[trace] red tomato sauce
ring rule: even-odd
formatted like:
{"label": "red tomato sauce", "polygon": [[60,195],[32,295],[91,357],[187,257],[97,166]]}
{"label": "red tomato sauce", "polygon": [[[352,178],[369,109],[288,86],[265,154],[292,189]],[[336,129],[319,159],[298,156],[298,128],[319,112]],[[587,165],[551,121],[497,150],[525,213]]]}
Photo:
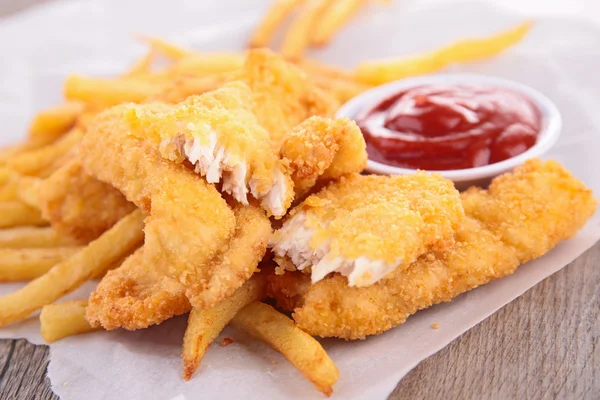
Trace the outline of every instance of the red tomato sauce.
{"label": "red tomato sauce", "polygon": [[472,168],[499,162],[523,153],[535,144],[541,128],[541,113],[529,98],[518,92],[503,87],[464,85],[425,85],[404,90],[383,100],[359,114],[356,120],[366,140],[369,159],[388,165],[406,168],[432,170],[448,170]]}

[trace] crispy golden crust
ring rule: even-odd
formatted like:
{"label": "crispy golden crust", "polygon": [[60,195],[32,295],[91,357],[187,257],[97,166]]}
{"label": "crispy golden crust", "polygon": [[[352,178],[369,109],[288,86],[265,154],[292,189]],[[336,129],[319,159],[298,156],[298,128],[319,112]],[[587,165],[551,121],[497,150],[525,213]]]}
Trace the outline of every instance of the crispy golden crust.
{"label": "crispy golden crust", "polygon": [[[369,335],[376,335],[402,323],[412,314],[419,310],[441,302],[450,301],[454,296],[494,279],[510,274],[519,265],[512,249],[501,242],[495,235],[483,228],[478,221],[467,218],[456,236],[457,242],[449,251],[435,252],[424,255],[407,269],[403,270],[398,269],[386,278],[370,286],[360,288],[348,287],[346,278],[336,275],[312,285],[306,274],[286,272],[283,276],[270,275],[268,295],[275,298],[280,307],[293,305],[293,318],[299,327],[312,335],[324,337],[337,337],[347,339],[362,339]],[[278,291],[283,285],[287,291]],[[285,277],[289,274],[296,278]]]}
{"label": "crispy golden crust", "polygon": [[280,151],[282,157],[290,166],[292,179],[297,196],[301,196],[313,187],[319,179],[335,179],[348,174],[362,171],[366,165],[367,158],[366,147],[361,131],[354,122],[346,118],[333,119],[314,116],[307,119],[292,129],[285,137]]}
{"label": "crispy golden crust", "polygon": [[109,185],[94,178],[85,172],[77,161],[72,161],[60,169],[40,184],[37,199],[44,218],[48,220],[56,231],[83,242],[88,242],[97,238],[122,218],[134,210],[135,206],[127,200],[120,192]]}
{"label": "crispy golden crust", "polygon": [[105,112],[98,117],[85,137],[80,149],[80,160],[89,173],[119,189],[132,202],[149,214],[146,224],[146,249],[143,254],[151,260],[161,259],[160,266],[166,276],[176,279],[187,287],[200,283],[211,268],[208,263],[226,246],[235,229],[235,215],[216,189],[182,165],[166,161],[149,144],[130,135],[127,125],[123,121],[123,112],[128,106],[119,106]]}
{"label": "crispy golden crust", "polygon": [[87,313],[87,318],[93,326],[101,326],[107,329],[115,329],[120,327],[131,330],[142,329],[154,324],[158,324],[172,317],[190,311],[190,299],[201,308],[209,308],[227,298],[257,271],[257,267],[264,255],[271,232],[269,220],[260,208],[252,206],[238,206],[234,209],[236,217],[236,231],[229,244],[220,254],[208,263],[213,268],[199,282],[187,287],[163,274],[164,268],[159,265],[164,259],[150,259],[143,254],[143,248],[127,259],[117,270],[109,272],[90,297]]}
{"label": "crispy golden crust", "polygon": [[155,263],[149,263],[144,253],[145,245],[123,262],[120,267],[107,273],[89,298],[89,302],[86,312],[86,317],[92,326],[99,327],[109,330],[120,328],[131,330],[142,329],[162,322],[174,316],[188,312],[191,307],[185,295],[185,289],[181,283],[162,274],[162,268]]}
{"label": "crispy golden crust", "polygon": [[255,206],[238,206],[234,208],[236,219],[236,230],[226,249],[211,262],[212,268],[210,276],[195,287],[189,288],[187,292],[188,297],[194,298],[193,303],[198,304],[203,308],[210,307],[229,296],[256,272],[259,263],[265,255],[267,247],[272,231],[270,222],[263,210]]}
{"label": "crispy golden crust", "polygon": [[593,197],[593,193],[556,161],[543,162],[538,159],[527,162],[512,173],[500,176],[494,180],[487,191],[477,188],[472,188],[461,194],[466,213],[483,222],[487,228],[499,235],[505,243],[517,249],[517,255],[522,263],[541,256],[550,250],[560,241],[574,236],[596,210],[597,200]]}
{"label": "crispy golden crust", "polygon": [[[158,104],[142,105],[130,105],[125,112],[125,118],[133,135],[141,139],[149,140],[155,148],[159,148],[163,158],[182,163],[186,157],[181,152],[183,146],[178,146],[177,142],[195,141],[200,145],[208,148],[213,134],[219,146],[223,148],[228,159],[246,164],[247,174],[253,182],[254,187],[261,193],[268,192],[275,182],[275,171],[284,170],[277,153],[272,149],[269,134],[258,122],[253,112],[255,106],[250,89],[241,81],[229,83],[218,89],[198,96],[192,96],[183,102],[172,106]],[[284,201],[285,209],[289,207],[293,199],[293,191],[289,190]]]}
{"label": "crispy golden crust", "polygon": [[[449,246],[453,241],[454,233],[464,215],[459,195],[451,182],[438,175],[420,172],[414,175],[398,176],[364,176],[357,174],[349,175],[338,180],[316,194],[309,197],[301,204],[292,210],[291,215],[302,212],[306,215],[305,227],[313,230],[310,246],[314,250],[326,243],[330,243],[331,252],[334,257],[340,256],[350,260],[366,257],[372,260],[381,260],[390,264],[400,263],[399,268],[405,268],[422,254],[430,250]],[[273,242],[282,241],[287,233],[283,230],[274,233]]]}
{"label": "crispy golden crust", "polygon": [[456,243],[448,249],[426,254],[404,271],[396,270],[386,278],[367,288],[350,288],[343,277],[336,274],[312,286],[307,275],[297,272],[269,276],[269,296],[275,298],[280,306],[294,311],[294,318],[299,327],[311,334],[324,337],[333,336],[348,339],[358,339],[385,331],[404,322],[408,316],[419,310],[441,302],[450,301],[453,297],[493,280],[511,274],[522,262],[542,255],[562,240],[569,238],[582,227],[595,210],[597,203],[591,192],[557,163],[533,160],[513,172],[495,179],[489,190],[471,189],[462,195],[467,217],[455,235]]}
{"label": "crispy golden crust", "polygon": [[255,112],[260,124],[265,127],[270,134],[275,148],[279,148],[286,134],[295,126],[312,116],[333,116],[339,105],[337,101],[315,85],[305,73],[286,61],[280,56],[266,49],[253,49],[248,52],[245,65],[245,80],[252,90],[257,106]]}

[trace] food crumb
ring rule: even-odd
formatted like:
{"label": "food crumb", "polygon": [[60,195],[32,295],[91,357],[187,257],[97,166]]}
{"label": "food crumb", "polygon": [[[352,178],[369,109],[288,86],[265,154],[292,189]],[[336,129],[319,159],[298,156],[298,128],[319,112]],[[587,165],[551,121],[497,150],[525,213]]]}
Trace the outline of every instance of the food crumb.
{"label": "food crumb", "polygon": [[220,342],[221,346],[225,347],[233,343],[234,341],[234,339],[229,337],[224,337],[226,338],[222,338]]}
{"label": "food crumb", "polygon": [[63,385],[63,386],[67,386],[68,384],[68,382],[64,382]]}
{"label": "food crumb", "polygon": [[435,323],[430,326],[434,329],[438,329],[440,328],[440,324],[439,323]]}
{"label": "food crumb", "polygon": [[277,364],[277,361],[276,360],[272,360],[269,362],[273,365]]}

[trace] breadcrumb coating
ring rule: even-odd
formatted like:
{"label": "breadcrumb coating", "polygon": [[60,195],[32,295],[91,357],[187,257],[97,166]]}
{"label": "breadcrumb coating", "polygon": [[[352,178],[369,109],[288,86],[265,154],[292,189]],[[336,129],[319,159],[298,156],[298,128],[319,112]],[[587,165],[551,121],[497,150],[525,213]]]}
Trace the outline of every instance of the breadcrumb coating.
{"label": "breadcrumb coating", "polygon": [[129,106],[119,106],[102,113],[90,128],[81,145],[79,159],[86,170],[99,179],[116,187],[132,202],[148,214],[145,230],[145,250],[143,254],[151,260],[161,259],[160,267],[165,276],[175,279],[187,287],[200,283],[213,267],[208,264],[227,245],[235,230],[236,223],[234,213],[216,189],[184,166],[164,159],[148,143],[129,134],[128,126],[123,120],[123,111]]}
{"label": "breadcrumb coating", "polygon": [[287,133],[295,126],[312,116],[332,117],[338,109],[340,104],[336,99],[317,87],[306,74],[280,56],[267,49],[252,49],[248,51],[244,68],[245,76],[245,81],[251,89],[257,105],[255,112],[259,122],[269,132],[275,149],[279,149]]}
{"label": "breadcrumb coating", "polygon": [[323,117],[313,116],[293,128],[285,137],[281,149],[281,157],[289,163],[292,178],[297,197],[301,197],[321,180],[327,180],[336,179],[347,174],[360,172],[366,167],[367,161],[366,145],[362,133],[354,121],[344,118],[331,119]]}
{"label": "breadcrumb coating", "polygon": [[181,163],[186,159],[194,166],[194,170],[210,183],[223,182],[222,190],[232,195],[235,199],[243,204],[248,205],[247,193],[262,201],[263,206],[272,216],[281,217],[290,206],[294,195],[292,183],[271,143],[269,133],[259,124],[253,111],[256,107],[250,90],[246,84],[240,81],[229,83],[218,89],[198,96],[192,96],[183,102],[172,106],[156,104],[142,105],[131,105],[124,111],[124,117],[129,125],[132,135],[151,142],[154,147],[159,149],[162,156],[169,160]]}
{"label": "breadcrumb coating", "polygon": [[[453,243],[454,233],[464,215],[459,195],[452,183],[439,175],[420,172],[413,175],[399,176],[363,176],[355,174],[344,177],[307,199],[291,211],[291,216],[273,236],[270,244],[281,267],[289,266],[285,259],[290,257],[298,270],[312,265],[312,277],[314,281],[324,278],[331,271],[319,262],[334,264],[338,258],[356,263],[351,272],[342,271],[343,275],[348,275],[351,285],[365,286],[373,283],[396,269],[405,269],[423,253],[436,248],[445,248]],[[364,261],[372,263],[382,263],[386,265],[367,266],[363,276],[355,277],[353,273]],[[303,251],[318,255],[313,258],[297,256],[296,250],[304,241],[309,246]],[[373,269],[384,269],[382,274]],[[310,236],[306,242],[307,231]]]}
{"label": "breadcrumb coating", "polygon": [[422,256],[405,270],[398,269],[384,279],[368,287],[349,287],[346,278],[336,274],[312,285],[308,276],[300,272],[287,272],[282,275],[270,274],[268,294],[276,300],[279,306],[291,311],[298,326],[312,335],[350,339],[360,339],[383,332],[403,323],[412,313],[439,303],[450,301],[453,297],[496,279],[512,274],[521,263],[543,255],[561,241],[572,237],[596,211],[597,201],[590,190],[556,161],[531,160],[511,173],[496,178],[487,191],[473,187],[462,194],[463,205],[467,215],[455,236],[455,244],[445,249],[436,250]]}
{"label": "breadcrumb coating", "polygon": [[110,185],[100,181],[86,173],[78,161],[71,161],[42,182],[37,193],[37,199],[43,218],[49,221],[55,230],[83,242],[88,242],[94,240],[120,220],[134,210],[135,206],[131,203],[117,190]]}

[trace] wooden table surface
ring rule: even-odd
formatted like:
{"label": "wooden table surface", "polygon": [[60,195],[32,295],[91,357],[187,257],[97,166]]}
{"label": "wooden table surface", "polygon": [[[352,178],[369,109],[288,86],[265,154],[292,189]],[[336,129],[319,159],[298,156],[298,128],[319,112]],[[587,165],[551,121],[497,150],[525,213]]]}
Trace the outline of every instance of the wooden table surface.
{"label": "wooden table surface", "polygon": [[[530,290],[477,326],[467,332],[444,349],[420,364],[399,383],[389,399],[600,399],[600,242],[576,261]],[[26,340],[0,340],[0,399],[59,399],[52,393],[46,373],[48,362],[48,347],[31,345]],[[6,15],[47,0],[0,0],[0,16]]]}

